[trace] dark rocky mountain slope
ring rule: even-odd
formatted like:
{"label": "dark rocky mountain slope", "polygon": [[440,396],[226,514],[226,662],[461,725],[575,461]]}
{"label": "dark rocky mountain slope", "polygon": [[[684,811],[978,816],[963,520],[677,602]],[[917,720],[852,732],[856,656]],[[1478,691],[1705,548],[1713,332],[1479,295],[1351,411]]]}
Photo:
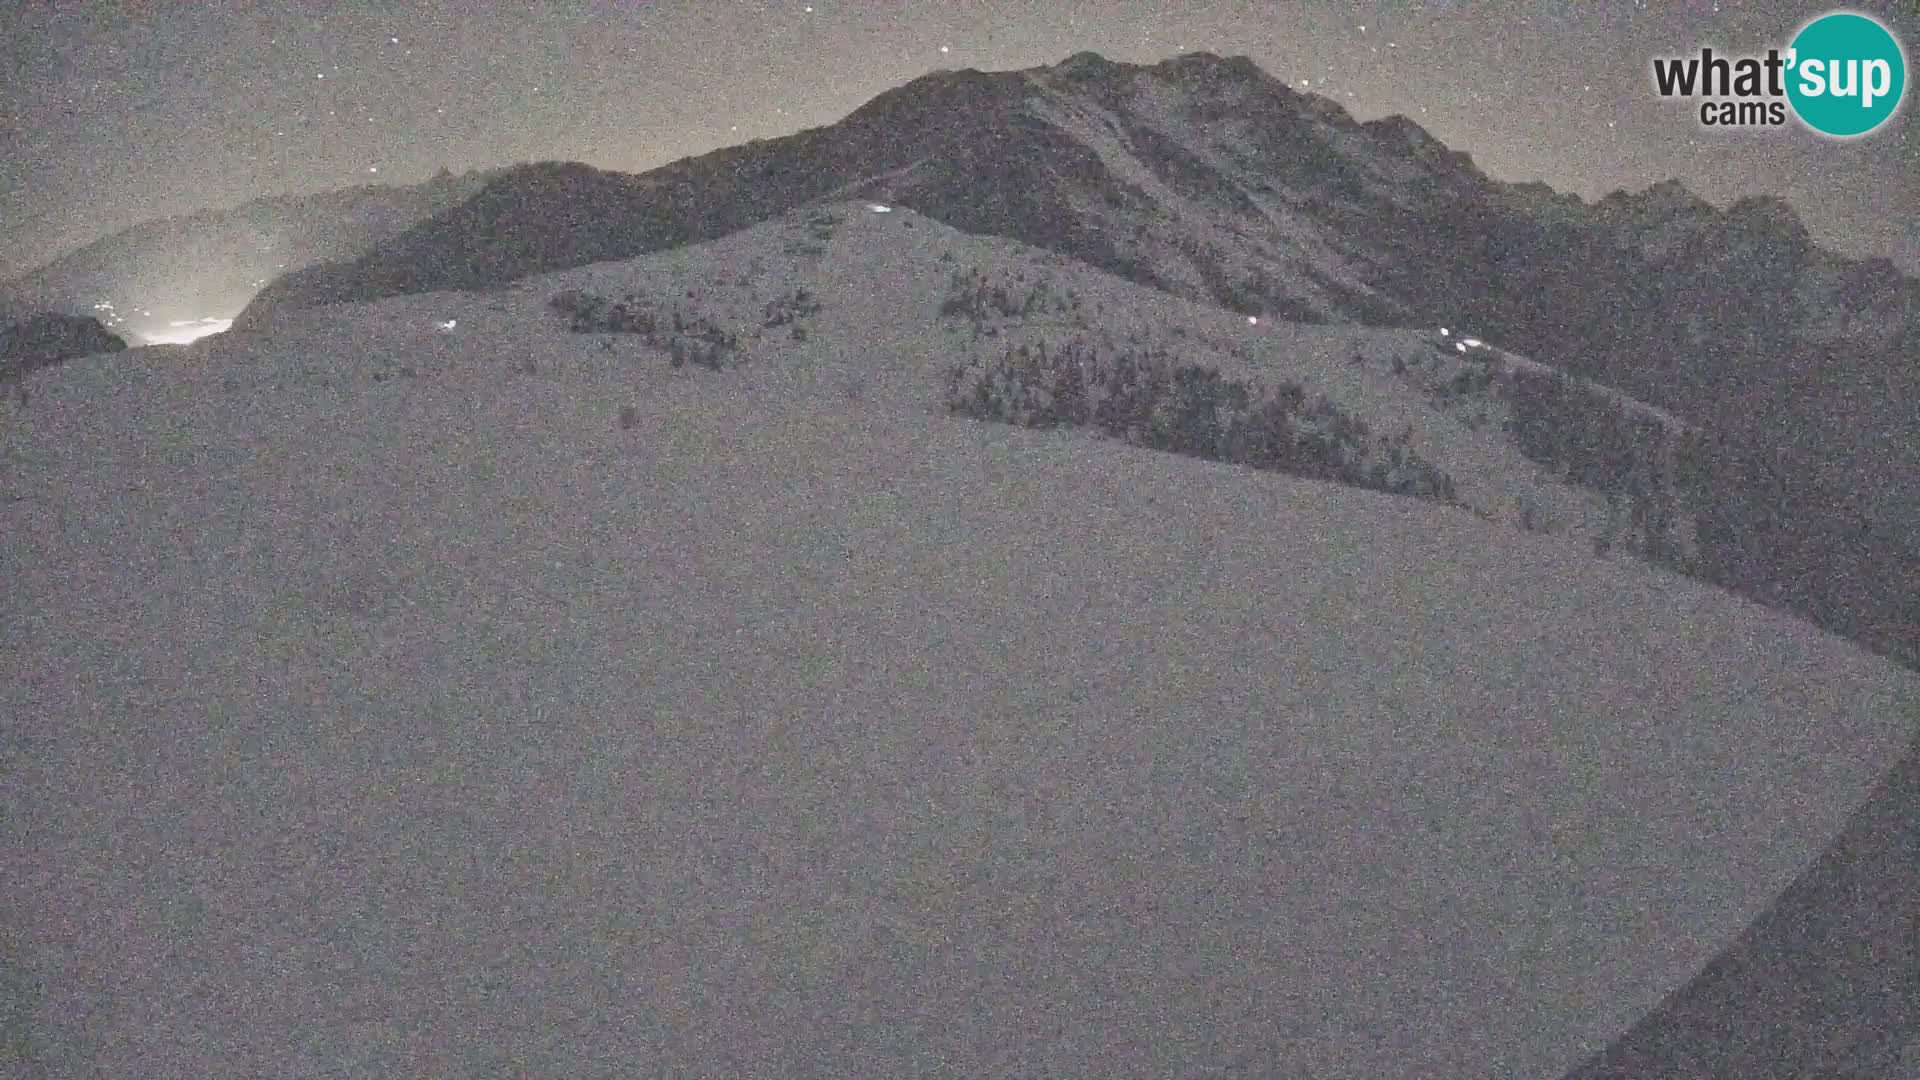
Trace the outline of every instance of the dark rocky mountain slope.
{"label": "dark rocky mountain slope", "polygon": [[23,319],[0,323],[0,379],[15,380],[29,372],[83,356],[124,350],[127,346],[123,339],[107,331],[96,318],[55,313],[43,313]]}

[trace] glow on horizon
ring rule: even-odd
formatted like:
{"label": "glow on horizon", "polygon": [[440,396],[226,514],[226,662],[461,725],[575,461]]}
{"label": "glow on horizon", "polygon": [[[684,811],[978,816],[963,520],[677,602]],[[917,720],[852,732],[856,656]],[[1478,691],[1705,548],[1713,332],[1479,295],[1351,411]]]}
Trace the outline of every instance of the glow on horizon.
{"label": "glow on horizon", "polygon": [[169,330],[139,333],[147,344],[179,345],[193,342],[205,337],[224,332],[230,328],[233,322],[231,318],[208,318],[193,320],[174,320],[169,322]]}

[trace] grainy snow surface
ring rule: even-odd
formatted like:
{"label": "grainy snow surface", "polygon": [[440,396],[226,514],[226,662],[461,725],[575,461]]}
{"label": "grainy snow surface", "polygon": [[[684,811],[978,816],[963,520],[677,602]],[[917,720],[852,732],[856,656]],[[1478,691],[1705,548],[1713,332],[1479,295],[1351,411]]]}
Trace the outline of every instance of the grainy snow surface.
{"label": "grainy snow surface", "polygon": [[[1798,622],[1698,584],[1442,507],[1058,435],[948,419],[930,408],[951,346],[929,328],[948,272],[930,222],[853,207],[843,248],[782,271],[776,230],[475,296],[438,294],[291,315],[262,331],[72,362],[31,376],[0,430],[0,749],[7,949],[17,1007],[7,1039],[57,1076],[626,1075],[1021,1075],[1555,1076],[1610,1040],[1731,941],[1827,843],[1912,734],[1916,678]],[[807,342],[753,341],[739,371],[674,370],[636,341],[570,334],[542,305],[559,288],[746,274],[760,256],[764,291],[805,282],[825,303]],[[1219,334],[1252,332],[1221,311]]]}

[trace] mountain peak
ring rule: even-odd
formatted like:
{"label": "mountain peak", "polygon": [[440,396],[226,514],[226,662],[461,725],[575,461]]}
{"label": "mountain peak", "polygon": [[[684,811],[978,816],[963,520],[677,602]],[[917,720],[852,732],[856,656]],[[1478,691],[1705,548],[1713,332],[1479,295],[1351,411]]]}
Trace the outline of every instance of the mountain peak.
{"label": "mountain peak", "polygon": [[1743,197],[1730,206],[1726,212],[1728,219],[1744,224],[1749,223],[1766,228],[1780,231],[1791,236],[1803,237],[1807,235],[1806,227],[1786,199],[1774,195],[1762,194]]}
{"label": "mountain peak", "polygon": [[1152,66],[1154,71],[1181,79],[1194,78],[1209,82],[1237,79],[1243,80],[1264,81],[1270,77],[1247,55],[1222,56],[1205,49],[1177,55]]}
{"label": "mountain peak", "polygon": [[1417,157],[1426,158],[1451,156],[1452,152],[1421,125],[1404,114],[1394,114],[1365,122],[1360,127],[1386,143],[1412,151]]}
{"label": "mountain peak", "polygon": [[1150,65],[1141,65],[1110,59],[1095,51],[1084,50],[1071,55],[1044,71],[1071,79],[1148,72],[1180,82],[1197,82],[1211,84],[1241,80],[1264,82],[1271,78],[1249,57],[1244,55],[1224,56],[1205,50],[1182,53]]}
{"label": "mountain peak", "polygon": [[1077,74],[1089,72],[1104,72],[1116,70],[1128,66],[1111,60],[1096,52],[1084,49],[1069,56],[1055,65],[1054,70],[1062,74]]}
{"label": "mountain peak", "polygon": [[1043,81],[1074,92],[1090,89],[1100,92],[1116,89],[1143,71],[1138,65],[1112,60],[1096,52],[1085,50],[1075,53],[1051,67],[1043,66],[1033,70]]}
{"label": "mountain peak", "polygon": [[1706,206],[1707,203],[1678,180],[1670,178],[1650,186],[1642,194],[1642,199],[1655,205],[1669,205],[1678,207],[1695,208]]}
{"label": "mountain peak", "polygon": [[1603,207],[1625,209],[1662,215],[1688,213],[1712,212],[1711,205],[1694,193],[1678,180],[1670,178],[1653,184],[1639,192],[1617,190],[1608,194],[1598,204]]}

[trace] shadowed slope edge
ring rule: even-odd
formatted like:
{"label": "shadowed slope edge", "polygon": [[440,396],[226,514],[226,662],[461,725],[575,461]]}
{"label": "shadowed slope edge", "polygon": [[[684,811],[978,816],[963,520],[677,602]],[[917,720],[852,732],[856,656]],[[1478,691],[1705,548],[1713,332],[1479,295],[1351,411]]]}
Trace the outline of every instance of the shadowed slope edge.
{"label": "shadowed slope edge", "polygon": [[1916,742],[1850,820],[1838,838],[1735,943],[1601,1053],[1570,1074],[1568,1080],[1638,1080],[1667,1076],[1759,1077],[1815,1076],[1920,1077],[1920,851],[1920,740]]}

